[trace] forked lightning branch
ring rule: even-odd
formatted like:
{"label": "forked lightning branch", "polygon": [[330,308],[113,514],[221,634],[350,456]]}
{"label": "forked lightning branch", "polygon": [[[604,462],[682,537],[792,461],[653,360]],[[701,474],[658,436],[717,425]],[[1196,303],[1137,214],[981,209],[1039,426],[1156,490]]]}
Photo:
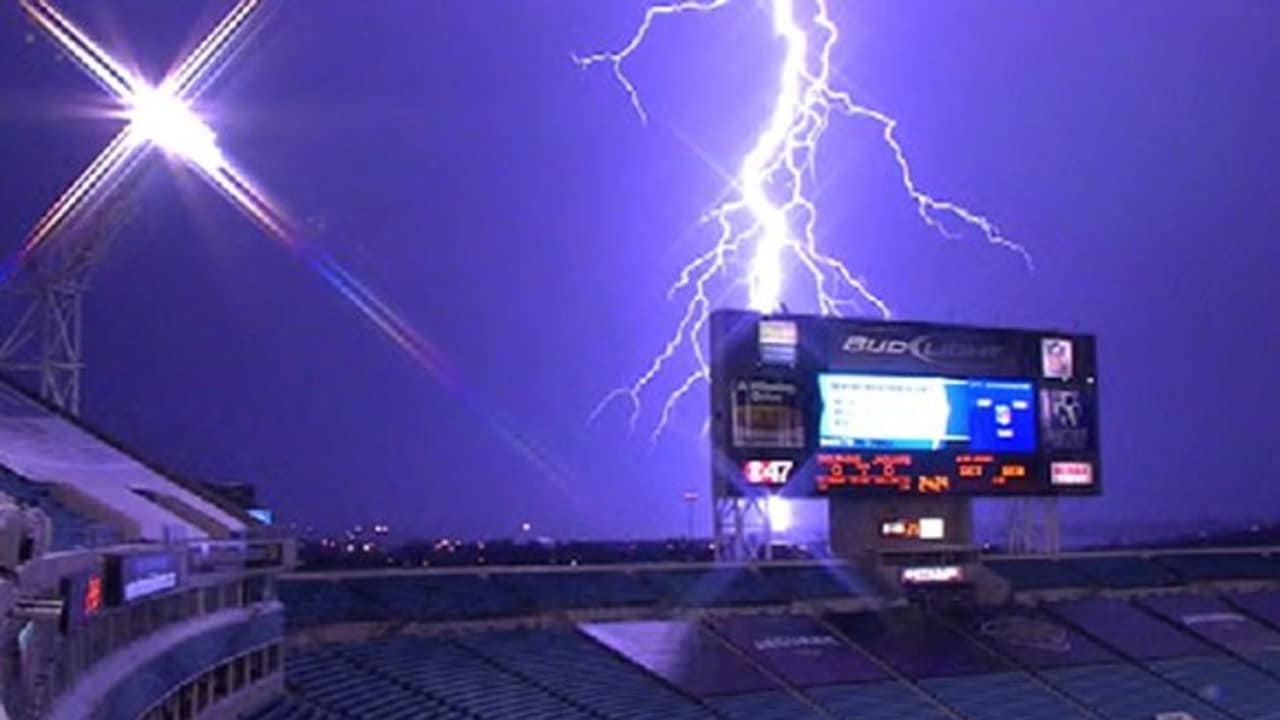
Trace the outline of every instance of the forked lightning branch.
{"label": "forked lightning branch", "polygon": [[[680,353],[689,354],[694,369],[679,379],[662,404],[650,438],[656,441],[669,422],[678,403],[695,385],[708,379],[709,366],[704,345],[704,333],[713,301],[740,285],[746,288],[746,307],[764,313],[779,311],[784,299],[814,306],[821,315],[872,314],[888,318],[889,304],[859,275],[823,247],[818,238],[814,164],[820,143],[835,113],[867,123],[878,132],[898,172],[902,190],[911,198],[923,223],[948,239],[970,236],[1019,254],[1030,268],[1031,258],[1022,246],[1006,238],[993,222],[957,203],[925,192],[917,183],[905,152],[896,135],[897,122],[892,116],[861,103],[833,85],[833,51],[840,37],[828,0],[770,0],[765,7],[774,39],[782,46],[782,60],[771,81],[776,89],[770,111],[749,151],[738,163],[727,200],[714,207],[703,219],[715,227],[712,245],[682,269],[669,292],[669,299],[681,298],[685,304],[672,334],[636,381],[610,392],[592,412],[592,421],[616,400],[631,404],[630,427],[638,425],[646,390],[661,379]],[[731,0],[694,0],[649,6],[631,38],[618,49],[574,58],[584,69],[603,64],[610,68],[643,123],[649,119],[638,88],[625,71],[626,62],[639,51],[658,20],[674,16],[711,14],[733,4]],[[802,269],[800,277],[785,277],[789,264]]]}

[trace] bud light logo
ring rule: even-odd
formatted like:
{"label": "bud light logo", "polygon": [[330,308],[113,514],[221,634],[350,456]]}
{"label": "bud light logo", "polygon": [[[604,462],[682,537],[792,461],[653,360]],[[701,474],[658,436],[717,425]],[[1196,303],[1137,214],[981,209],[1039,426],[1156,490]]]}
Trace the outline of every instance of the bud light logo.
{"label": "bud light logo", "polygon": [[912,358],[927,364],[984,364],[1003,359],[1006,349],[1003,345],[992,343],[942,339],[932,335],[922,335],[910,339],[874,337],[869,335],[855,334],[847,337],[842,346],[844,352],[854,355],[895,356]]}

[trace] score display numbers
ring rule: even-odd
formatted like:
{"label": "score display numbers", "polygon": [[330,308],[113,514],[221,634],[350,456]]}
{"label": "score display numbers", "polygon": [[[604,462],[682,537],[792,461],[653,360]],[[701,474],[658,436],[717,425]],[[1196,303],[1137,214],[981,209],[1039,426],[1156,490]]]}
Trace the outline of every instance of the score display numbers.
{"label": "score display numbers", "polygon": [[904,493],[925,495],[944,494],[957,491],[970,493],[1007,491],[1014,494],[1034,489],[1028,486],[1031,479],[1027,463],[999,461],[994,455],[966,454],[951,456],[944,454],[917,455],[913,454],[874,455],[854,453],[819,453],[815,459],[817,464],[815,482],[820,493],[836,487],[884,488]]}
{"label": "score display numbers", "polygon": [[742,311],[718,311],[712,315],[711,356],[713,471],[724,488],[734,485],[802,496],[843,490],[911,495],[1029,495],[1098,494],[1099,488],[1095,339],[1086,335],[787,315],[768,318]]}

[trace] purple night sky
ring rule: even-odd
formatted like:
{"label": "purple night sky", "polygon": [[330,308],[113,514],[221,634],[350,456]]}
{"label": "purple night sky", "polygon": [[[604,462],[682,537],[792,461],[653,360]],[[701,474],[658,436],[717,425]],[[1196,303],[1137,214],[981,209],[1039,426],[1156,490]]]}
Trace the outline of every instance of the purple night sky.
{"label": "purple night sky", "polygon": [[[588,428],[586,418],[603,393],[633,378],[665,340],[683,308],[664,299],[680,267],[714,239],[696,220],[726,189],[719,168],[735,167],[767,113],[778,52],[758,3],[662,22],[628,68],[653,118],[642,126],[607,68],[579,71],[569,54],[616,47],[630,37],[645,3],[583,0],[313,2],[281,3],[260,34],[206,95],[205,111],[225,150],[305,223],[318,243],[400,310],[453,364],[463,393],[445,389],[406,358],[327,285],[194,177],[153,162],[135,218],[97,272],[88,306],[85,418],[168,467],[193,476],[252,480],[281,516],[329,528],[377,519],[414,534],[509,535],[525,518],[549,536],[643,537],[684,532],[684,488],[707,489],[703,385],[655,449],[645,439],[656,407],[629,438],[622,404]],[[820,236],[826,248],[860,271],[900,318],[1076,329],[1099,334],[1106,496],[1066,507],[1076,527],[1191,525],[1200,518],[1257,519],[1277,510],[1272,453],[1280,395],[1276,228],[1280,228],[1280,4],[1248,0],[834,2],[843,37],[835,53],[842,86],[901,120],[899,134],[923,187],[985,213],[1036,256],[1037,270],[977,239],[943,240],[920,223],[872,123],[838,118],[818,159]],[[12,253],[36,218],[119,126],[92,116],[104,96],[9,4],[0,12],[0,250]],[[229,3],[68,2],[59,5],[111,48],[158,76]]]}

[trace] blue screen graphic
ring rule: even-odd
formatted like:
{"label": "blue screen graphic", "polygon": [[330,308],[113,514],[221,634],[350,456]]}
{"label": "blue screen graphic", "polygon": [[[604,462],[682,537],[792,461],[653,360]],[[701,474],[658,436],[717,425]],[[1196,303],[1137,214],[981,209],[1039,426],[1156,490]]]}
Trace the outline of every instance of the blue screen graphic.
{"label": "blue screen graphic", "polygon": [[1036,447],[1036,425],[1033,404],[1033,391],[1031,383],[987,380],[970,380],[968,384],[970,449],[985,452],[1033,452]]}
{"label": "blue screen graphic", "polygon": [[871,449],[925,451],[953,448],[982,452],[1034,452],[1036,448],[1036,421],[1032,382],[999,380],[825,373],[817,376],[822,408],[819,424],[820,447],[830,448]]}

